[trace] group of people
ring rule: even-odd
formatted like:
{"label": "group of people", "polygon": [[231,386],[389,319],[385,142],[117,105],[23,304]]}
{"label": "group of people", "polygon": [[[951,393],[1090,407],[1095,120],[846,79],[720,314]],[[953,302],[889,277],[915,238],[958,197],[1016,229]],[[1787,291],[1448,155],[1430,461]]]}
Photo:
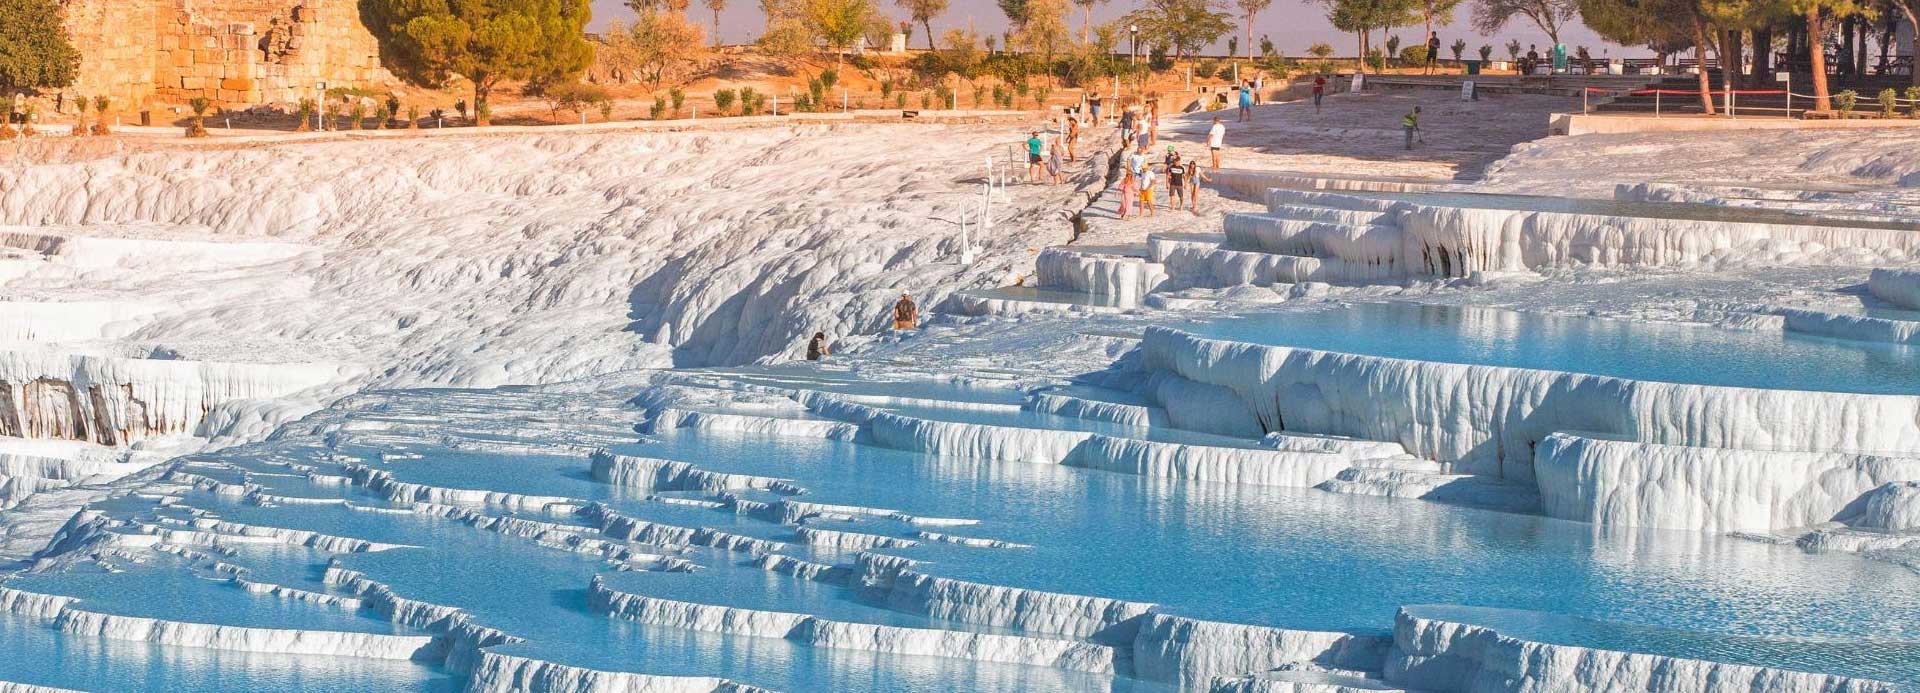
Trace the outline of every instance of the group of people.
{"label": "group of people", "polygon": [[[1184,208],[1198,215],[1198,195],[1199,183],[1212,179],[1200,162],[1185,160],[1173,145],[1169,145],[1161,162],[1152,162],[1147,145],[1140,145],[1126,160],[1119,189],[1118,210],[1119,218],[1126,219],[1135,216],[1135,203],[1137,199],[1140,216],[1153,216],[1157,203],[1155,195],[1159,180],[1164,177],[1168,194],[1165,207],[1171,211]],[[1214,126],[1223,128],[1216,117]]]}

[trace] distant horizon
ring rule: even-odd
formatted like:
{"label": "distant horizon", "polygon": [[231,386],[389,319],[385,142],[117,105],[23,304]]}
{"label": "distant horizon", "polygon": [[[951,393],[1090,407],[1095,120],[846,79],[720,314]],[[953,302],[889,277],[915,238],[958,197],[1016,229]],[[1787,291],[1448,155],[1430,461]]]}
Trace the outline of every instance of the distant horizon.
{"label": "distant horizon", "polygon": [[[1336,56],[1351,57],[1355,49],[1353,34],[1344,34],[1332,28],[1319,4],[1281,0],[1259,15],[1255,23],[1254,42],[1264,35],[1272,39],[1278,51],[1290,57],[1303,56],[1310,45],[1323,42],[1333,46]],[[1511,39],[1538,46],[1543,54],[1552,46],[1545,34],[1521,17],[1511,22],[1494,37],[1481,36],[1468,25],[1473,5],[1469,1],[1456,10],[1453,24],[1435,27],[1443,43],[1442,56],[1451,58],[1450,43],[1463,36],[1468,42],[1467,56],[1474,57],[1480,45],[1494,46],[1496,59],[1506,59],[1505,43]],[[951,9],[933,22],[935,34],[954,28],[970,26],[983,33],[1000,34],[1008,24],[995,3],[988,0],[954,0]],[[762,31],[765,23],[757,1],[731,0],[721,15],[722,41],[731,44],[752,42]],[[1585,45],[1593,56],[1649,57],[1655,54],[1643,46],[1624,47],[1604,41],[1575,18],[1561,32],[1570,54],[1578,47]],[[629,20],[635,15],[622,0],[592,0],[594,17],[589,30],[599,31],[612,21]],[[1136,0],[1114,0],[1094,7],[1095,25],[1123,16],[1140,5]],[[1421,42],[1425,27],[1417,24],[1390,32],[1400,36],[1405,46]],[[710,33],[713,29],[712,14],[696,1],[687,13]],[[899,21],[907,13],[891,0],[875,0],[881,11]],[[1204,52],[1211,54],[1224,54],[1227,37],[1246,37],[1235,18],[1236,29]],[[1068,24],[1076,41],[1081,33],[1082,14],[1077,4]],[[910,45],[925,48],[926,39],[917,25]]]}

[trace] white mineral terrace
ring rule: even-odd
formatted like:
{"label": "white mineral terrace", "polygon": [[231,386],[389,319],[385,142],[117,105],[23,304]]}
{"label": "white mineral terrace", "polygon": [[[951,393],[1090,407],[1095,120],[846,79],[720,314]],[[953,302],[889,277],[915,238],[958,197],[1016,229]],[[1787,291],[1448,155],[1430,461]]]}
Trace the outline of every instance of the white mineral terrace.
{"label": "white mineral terrace", "polygon": [[[18,160],[0,176],[0,691],[460,690],[478,692],[1038,691],[1895,693],[1920,688],[1920,343],[1920,140],[1902,131],[1599,135],[1531,141],[1514,118],[1567,100],[1522,94],[1461,102],[1426,92],[1338,94],[1325,114],[1298,102],[1261,105],[1258,122],[1230,126],[1227,158],[1190,210],[1119,220],[1114,132],[1095,127],[1057,186],[1004,178],[1012,129],[948,124],[799,123],[671,133],[601,128],[426,137],[318,138],[207,148],[146,142]],[[1156,146],[1203,158],[1211,111],[1166,116]],[[1394,111],[1428,105],[1433,149],[1400,151]],[[918,325],[890,330],[902,292],[920,306]],[[825,362],[799,360],[816,331],[827,337]]]}

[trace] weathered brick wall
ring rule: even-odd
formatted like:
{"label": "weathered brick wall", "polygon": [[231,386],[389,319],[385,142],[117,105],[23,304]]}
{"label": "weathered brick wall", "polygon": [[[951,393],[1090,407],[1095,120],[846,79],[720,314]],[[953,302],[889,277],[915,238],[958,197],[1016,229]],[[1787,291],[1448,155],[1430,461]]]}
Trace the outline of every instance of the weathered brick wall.
{"label": "weathered brick wall", "polygon": [[66,20],[83,57],[81,77],[69,92],[86,95],[107,94],[124,107],[141,108],[154,105],[182,103],[195,96],[205,96],[228,107],[262,104],[289,104],[301,98],[314,97],[322,85],[379,88],[397,83],[378,63],[376,41],[364,26],[354,0],[69,0]]}

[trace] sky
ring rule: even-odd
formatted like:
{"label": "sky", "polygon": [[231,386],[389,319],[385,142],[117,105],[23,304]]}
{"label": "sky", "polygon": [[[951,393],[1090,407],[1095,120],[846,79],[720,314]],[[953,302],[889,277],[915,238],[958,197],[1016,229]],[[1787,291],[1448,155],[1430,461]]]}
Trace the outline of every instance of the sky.
{"label": "sky", "polygon": [[[1355,50],[1353,37],[1336,31],[1326,20],[1322,4],[1297,0],[1277,0],[1255,21],[1255,42],[1263,33],[1271,38],[1279,51],[1290,56],[1300,56],[1311,43],[1326,42],[1335,47],[1336,55],[1351,56]],[[1469,56],[1474,55],[1480,45],[1493,45],[1496,57],[1505,57],[1504,45],[1508,39],[1519,39],[1523,45],[1538,43],[1545,54],[1549,42],[1544,34],[1521,18],[1493,37],[1480,37],[1467,26],[1473,0],[1468,0],[1457,10],[1454,25],[1438,28],[1443,45],[1449,45],[1457,38],[1467,38]],[[949,12],[933,21],[936,34],[971,23],[978,32],[998,34],[1007,23],[993,0],[952,0]],[[757,0],[729,0],[721,17],[722,37],[729,43],[742,43],[757,37],[764,25]],[[1619,57],[1640,57],[1653,55],[1642,47],[1627,49],[1605,43],[1578,23],[1561,32],[1571,54],[1576,46],[1586,45],[1596,57],[1604,54]],[[611,20],[633,17],[623,0],[593,0],[595,16],[592,28],[597,30]],[[1139,7],[1139,0],[1110,0],[1094,9],[1095,23],[1121,16]],[[1398,30],[1404,45],[1420,42],[1423,27],[1414,26]],[[875,0],[882,11],[898,19],[908,16],[893,0]],[[697,1],[689,14],[712,30],[712,15]],[[1077,6],[1071,25],[1077,33],[1081,21]],[[923,45],[925,40],[916,29],[913,45]],[[1224,40],[1212,52],[1224,52]],[[1244,36],[1244,29],[1237,29],[1233,35]]]}

